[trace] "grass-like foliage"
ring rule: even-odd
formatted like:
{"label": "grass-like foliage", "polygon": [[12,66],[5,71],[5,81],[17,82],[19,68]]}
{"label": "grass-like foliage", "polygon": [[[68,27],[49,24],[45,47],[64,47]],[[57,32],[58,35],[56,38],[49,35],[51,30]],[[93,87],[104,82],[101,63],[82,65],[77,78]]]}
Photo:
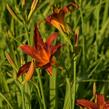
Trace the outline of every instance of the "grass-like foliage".
{"label": "grass-like foliage", "polygon": [[[98,104],[98,108],[95,103],[96,93],[99,93],[97,97],[101,96],[102,99],[106,98],[106,102],[109,96],[109,58],[109,0],[75,0],[75,2],[70,0],[6,0],[0,0],[0,109],[79,109],[79,106],[76,105],[76,101],[84,109],[84,106],[88,108],[101,109]],[[82,98],[87,99],[81,101]],[[98,102],[101,102],[99,97]]]}

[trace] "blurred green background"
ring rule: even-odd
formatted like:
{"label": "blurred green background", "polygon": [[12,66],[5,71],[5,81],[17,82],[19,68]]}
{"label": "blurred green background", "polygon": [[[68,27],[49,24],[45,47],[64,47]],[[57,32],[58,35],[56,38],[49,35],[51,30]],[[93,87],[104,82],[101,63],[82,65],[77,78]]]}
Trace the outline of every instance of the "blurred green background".
{"label": "blurred green background", "polygon": [[[29,13],[31,8],[32,0],[26,0],[25,6],[22,6],[22,0],[0,0],[0,109],[54,109],[50,108],[49,91],[50,93],[49,86],[49,75],[43,70],[41,70],[40,77],[41,83],[43,87],[43,96],[42,93],[41,88],[38,76],[35,71],[33,78],[27,83],[24,85],[20,84],[25,77],[16,78],[16,75],[21,65],[32,59],[25,54],[18,48],[20,44],[25,44],[33,45],[33,39],[34,25],[37,23],[39,27],[39,30],[44,41],[52,32],[57,31],[56,28],[50,26],[45,22],[45,18],[52,13],[53,6],[59,7],[63,7],[71,2],[71,0],[51,0],[53,1],[48,0],[42,1],[44,0],[39,0],[39,1],[29,21],[27,21],[27,17]],[[69,44],[65,41],[60,33],[56,43],[60,42],[66,45],[61,48],[60,52],[55,55],[57,60],[58,65],[62,67],[62,70],[58,67],[53,68],[57,71],[56,81],[57,105],[57,109],[73,109],[71,96],[75,96],[76,99],[81,98],[86,98],[91,99],[93,96],[93,83],[96,82],[96,92],[101,93],[105,95],[108,100],[109,98],[109,48],[109,0],[74,0],[79,5],[79,9],[66,15],[65,19],[65,23],[71,28],[71,31],[73,31],[78,27],[80,28],[79,37],[79,50],[77,54],[76,71],[76,90],[77,91],[73,92],[74,79],[74,53],[71,52]],[[6,7],[7,3],[12,8],[18,18],[17,20],[12,16],[10,14]],[[7,53],[11,57],[14,63],[11,65],[6,58]],[[74,37],[74,33],[68,36],[69,40]],[[45,102],[46,108],[42,106],[44,101]],[[19,18],[23,22],[19,24]],[[80,109],[75,105],[74,109]],[[74,45],[73,41],[70,42]],[[43,98],[44,95],[45,100]],[[74,95],[72,94],[77,93]]]}

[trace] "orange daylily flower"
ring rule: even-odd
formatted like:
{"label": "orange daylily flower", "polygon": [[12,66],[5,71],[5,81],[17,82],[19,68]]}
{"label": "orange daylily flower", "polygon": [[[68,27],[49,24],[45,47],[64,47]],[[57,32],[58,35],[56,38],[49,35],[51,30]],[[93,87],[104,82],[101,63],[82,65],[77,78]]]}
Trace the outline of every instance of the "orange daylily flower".
{"label": "orange daylily flower", "polygon": [[99,94],[96,94],[96,99],[97,99],[96,103],[94,103],[91,101],[84,99],[78,99],[76,102],[76,104],[80,106],[85,107],[88,109],[109,109],[109,102],[106,102],[103,95]]}
{"label": "orange daylily flower", "polygon": [[52,25],[58,29],[59,30],[64,30],[62,31],[66,32],[66,29],[64,24],[64,20],[65,14],[69,12],[70,11],[71,13],[71,11],[70,7],[74,7],[78,9],[79,7],[75,2],[71,2],[71,3],[66,6],[65,6],[62,8],[55,8],[53,9],[53,13],[49,16],[46,18],[46,22]]}
{"label": "orange daylily flower", "polygon": [[32,75],[33,75],[34,69],[38,67],[43,68],[47,71],[48,71],[49,74],[52,75],[52,65],[55,64],[55,59],[54,61],[53,56],[56,52],[58,48],[59,49],[61,46],[61,44],[58,44],[54,46],[52,44],[53,41],[56,40],[58,34],[56,32],[50,35],[46,41],[47,42],[43,42],[43,41],[39,32],[37,26],[35,26],[34,35],[34,47],[32,47],[28,45],[21,45],[20,47],[23,52],[32,57],[32,62],[29,62],[20,67],[19,71],[18,72],[17,77],[18,77],[23,74],[26,73],[26,77],[25,78],[27,81],[31,79]]}

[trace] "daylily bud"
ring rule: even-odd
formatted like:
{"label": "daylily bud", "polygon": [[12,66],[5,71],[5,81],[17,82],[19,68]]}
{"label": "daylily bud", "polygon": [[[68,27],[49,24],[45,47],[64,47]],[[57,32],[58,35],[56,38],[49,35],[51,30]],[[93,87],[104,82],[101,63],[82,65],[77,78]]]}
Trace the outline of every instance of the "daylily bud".
{"label": "daylily bud", "polygon": [[6,5],[7,9],[13,18],[19,22],[21,24],[22,24],[22,20],[19,18],[15,12],[11,7],[12,6],[9,6],[8,4]]}
{"label": "daylily bud", "polygon": [[32,15],[35,10],[38,3],[38,0],[33,0],[32,4],[31,5],[31,9],[28,16],[28,21],[29,21]]}
{"label": "daylily bud", "polygon": [[8,61],[10,64],[10,65],[14,66],[12,65],[16,65],[15,64],[9,53],[6,52],[6,57]]}
{"label": "daylily bud", "polygon": [[22,7],[25,6],[26,0],[21,0],[22,6]]}
{"label": "daylily bud", "polygon": [[78,47],[78,41],[79,31],[79,27],[77,27],[75,31],[74,42],[74,46],[77,47]]}

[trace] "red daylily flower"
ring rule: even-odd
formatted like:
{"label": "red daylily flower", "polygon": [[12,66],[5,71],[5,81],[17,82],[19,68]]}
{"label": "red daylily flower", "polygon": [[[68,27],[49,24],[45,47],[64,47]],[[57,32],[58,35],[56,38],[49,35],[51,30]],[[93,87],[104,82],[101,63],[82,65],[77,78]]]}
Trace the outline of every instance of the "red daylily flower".
{"label": "red daylily flower", "polygon": [[76,104],[80,106],[85,107],[88,109],[109,109],[109,102],[106,102],[103,95],[99,94],[96,94],[96,100],[97,98],[96,103],[94,103],[91,101],[84,99],[78,99],[76,102]]}
{"label": "red daylily flower", "polygon": [[66,32],[66,29],[64,24],[64,20],[65,14],[69,12],[70,11],[71,11],[70,7],[74,7],[78,9],[79,7],[75,2],[71,2],[71,3],[66,6],[65,6],[62,8],[55,8],[53,9],[53,13],[49,16],[46,18],[46,22],[52,25],[58,29],[59,30],[64,30],[62,31]]}
{"label": "red daylily flower", "polygon": [[32,77],[34,70],[34,69],[38,67],[43,68],[47,71],[48,71],[49,74],[52,75],[52,65],[55,64],[55,59],[54,61],[53,56],[56,52],[58,48],[59,49],[61,46],[61,44],[58,44],[54,46],[52,44],[53,41],[56,40],[58,34],[56,32],[50,35],[45,43],[44,41],[43,43],[43,41],[39,32],[37,26],[35,26],[34,35],[34,45],[35,43],[34,47],[32,47],[28,45],[21,45],[20,47],[23,52],[32,57],[32,62],[29,62],[25,64],[21,67],[20,68],[18,72],[17,77],[18,77],[23,74],[26,73],[26,77],[27,79],[25,80],[30,80],[31,76]]}

